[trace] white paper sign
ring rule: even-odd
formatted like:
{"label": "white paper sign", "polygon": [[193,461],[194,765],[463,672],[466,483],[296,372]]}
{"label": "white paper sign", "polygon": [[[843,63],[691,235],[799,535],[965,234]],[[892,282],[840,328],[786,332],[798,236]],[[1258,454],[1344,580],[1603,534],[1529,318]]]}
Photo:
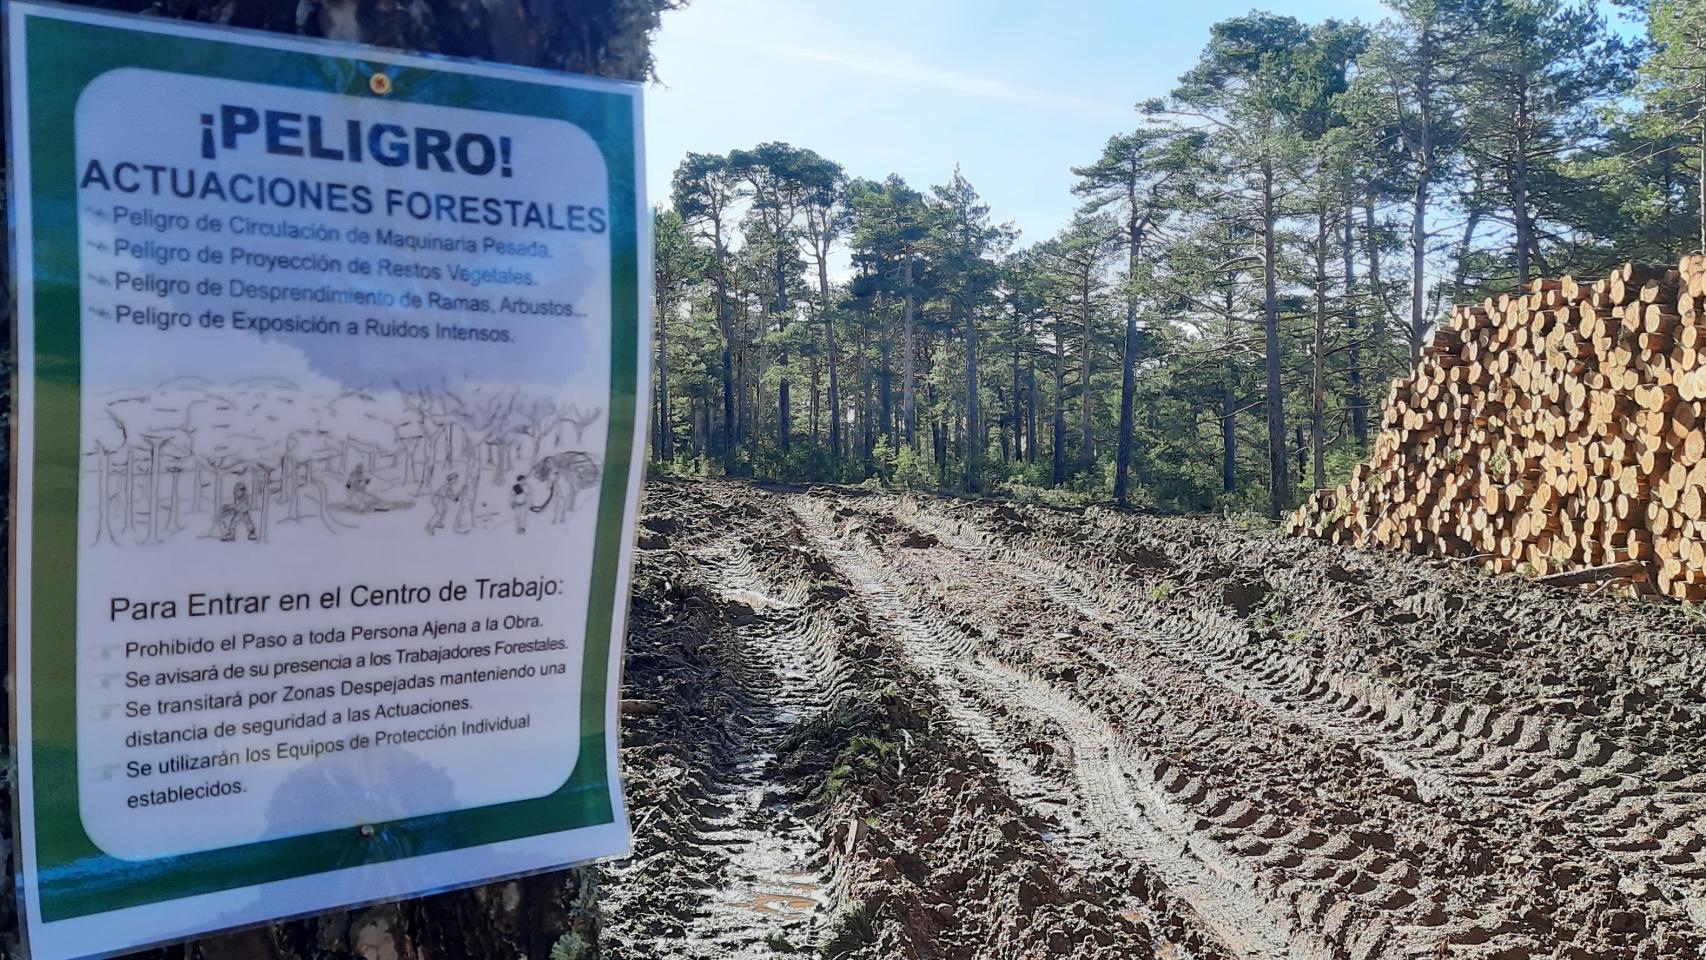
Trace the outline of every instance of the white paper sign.
{"label": "white paper sign", "polygon": [[27,935],[36,958],[94,955],[334,906],[404,896],[626,852],[628,837],[617,774],[615,705],[633,515],[642,457],[650,262],[640,171],[639,92],[631,85],[13,3],[7,19],[20,378],[14,516],[16,703]]}

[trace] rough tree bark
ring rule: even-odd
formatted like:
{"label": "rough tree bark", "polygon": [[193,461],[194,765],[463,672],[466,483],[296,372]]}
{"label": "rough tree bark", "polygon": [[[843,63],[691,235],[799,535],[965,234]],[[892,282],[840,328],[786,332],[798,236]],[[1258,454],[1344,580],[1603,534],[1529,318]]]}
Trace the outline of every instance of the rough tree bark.
{"label": "rough tree bark", "polygon": [[963,490],[968,493],[977,492],[979,465],[982,457],[977,371],[977,338],[975,317],[973,311],[967,310],[965,320],[965,342],[966,432],[962,482]]}
{"label": "rough tree bark", "polygon": [[1277,297],[1276,230],[1278,216],[1276,202],[1276,175],[1271,159],[1262,162],[1262,199],[1261,203],[1263,255],[1266,410],[1269,451],[1269,494],[1268,517],[1277,521],[1289,506],[1289,488],[1287,472],[1285,422],[1281,378],[1281,367]]}
{"label": "rough tree bark", "polygon": [[1315,249],[1315,276],[1314,280],[1315,318],[1312,346],[1312,383],[1311,414],[1312,488],[1318,490],[1324,487],[1326,322],[1327,307],[1328,207],[1324,198],[1317,209],[1318,228]]}
{"label": "rough tree bark", "polygon": [[667,348],[668,310],[664,310],[654,319],[657,335],[657,407],[653,412],[656,445],[656,460],[666,462],[673,458],[673,430],[670,420],[670,397],[668,379]]}
{"label": "rough tree bark", "polygon": [[903,251],[902,276],[904,315],[902,410],[904,437],[907,444],[917,450],[915,397],[916,383],[915,329],[912,252],[909,248]]}
{"label": "rough tree bark", "polygon": [[1351,432],[1359,450],[1366,445],[1368,435],[1367,416],[1363,401],[1361,350],[1358,328],[1358,316],[1354,290],[1356,277],[1353,238],[1354,209],[1347,189],[1347,200],[1343,213],[1341,257],[1343,267],[1344,315],[1346,334],[1349,341],[1346,401],[1351,417]]}
{"label": "rough tree bark", "polygon": [[1064,416],[1065,401],[1064,374],[1065,363],[1064,342],[1061,327],[1057,322],[1054,333],[1054,401],[1052,432],[1052,483],[1058,486],[1064,478],[1065,421]]}
{"label": "rough tree bark", "polygon": [[[434,0],[412,4],[269,0],[232,3],[213,0],[109,0],[92,6],[200,22],[367,43],[408,51],[441,54],[636,80],[651,77],[649,38],[664,10],[679,5],[680,0],[549,0],[543,5],[500,0],[473,5]],[[467,957],[527,957],[544,960],[556,949],[559,956],[588,960],[599,956],[594,872],[570,870],[407,901],[339,911],[133,955],[158,960],[439,960]],[[0,804],[0,836],[8,861],[0,897],[0,956],[18,956],[12,803]],[[4,344],[3,381],[9,385],[16,361],[10,350],[12,311],[5,247],[0,244],[0,344]],[[0,464],[9,464],[12,405],[8,387],[5,429],[0,429]],[[0,212],[9,206],[0,175]],[[4,131],[0,129],[0,164],[5,156]]]}
{"label": "rough tree bark", "polygon": [[718,261],[715,280],[717,317],[722,338],[720,356],[723,392],[723,416],[720,444],[725,460],[725,469],[732,468],[736,443],[736,403],[733,348],[733,329],[728,309],[727,280],[722,261],[722,247],[719,239],[717,246]]}
{"label": "rough tree bark", "polygon": [[1132,426],[1135,385],[1135,371],[1138,342],[1136,281],[1142,252],[1144,225],[1138,213],[1137,189],[1135,177],[1126,181],[1126,198],[1128,215],[1126,236],[1128,261],[1125,327],[1122,354],[1122,376],[1113,491],[1116,502],[1121,508],[1128,505],[1127,476],[1132,457]]}
{"label": "rough tree bark", "polygon": [[1423,67],[1419,80],[1417,103],[1419,119],[1414,155],[1417,165],[1412,201],[1410,232],[1411,256],[1411,288],[1409,330],[1412,363],[1418,361],[1426,331],[1425,298],[1426,285],[1425,266],[1427,234],[1426,220],[1435,163],[1433,84],[1433,70],[1436,43],[1430,28],[1422,33],[1418,55]]}
{"label": "rough tree bark", "polygon": [[1531,250],[1535,245],[1535,226],[1529,208],[1528,186],[1529,112],[1526,93],[1527,85],[1525,80],[1519,83],[1511,133],[1514,159],[1508,186],[1513,219],[1517,281],[1520,286],[1526,286],[1531,276]]}
{"label": "rough tree bark", "polygon": [[[1233,358],[1235,348],[1233,331],[1229,328],[1227,333],[1226,358],[1224,365],[1222,407],[1220,420],[1222,493],[1227,494],[1233,493],[1236,481],[1236,427],[1238,370]],[[1234,295],[1232,286],[1228,284],[1223,295],[1223,315],[1230,319],[1234,314]]]}
{"label": "rough tree bark", "polygon": [[1094,443],[1091,412],[1091,384],[1093,339],[1093,307],[1090,284],[1091,276],[1087,269],[1080,277],[1081,308],[1083,329],[1080,374],[1080,436],[1078,457],[1081,470],[1089,471],[1094,466]]}
{"label": "rough tree bark", "polygon": [[1023,459],[1024,439],[1024,425],[1022,415],[1022,385],[1020,359],[1020,336],[1015,336],[1013,351],[1011,357],[1011,389],[1009,410],[1010,424],[1012,431],[1012,458],[1016,460]]}
{"label": "rough tree bark", "polygon": [[[833,321],[830,315],[830,292],[827,271],[828,242],[827,238],[818,249],[817,261],[821,310],[826,339],[828,390],[827,403],[829,419],[828,428],[828,437],[832,461],[838,464],[842,453],[841,406],[839,380],[839,356]],[[816,391],[814,387],[814,404]]]}
{"label": "rough tree bark", "polygon": [[[783,339],[783,346],[778,350],[777,364],[784,373],[778,381],[777,400],[777,438],[780,451],[785,455],[791,448],[791,413],[790,382],[785,373],[790,356]],[[776,299],[772,307],[776,321],[777,334],[785,334],[790,306],[788,299],[786,263],[784,255],[780,250],[774,259],[774,274],[776,278]]]}
{"label": "rough tree bark", "polygon": [[1025,429],[1029,441],[1025,449],[1025,462],[1034,463],[1036,458],[1037,432],[1036,352],[1034,348],[1036,341],[1035,319],[1028,319],[1026,342],[1029,346],[1027,350]]}

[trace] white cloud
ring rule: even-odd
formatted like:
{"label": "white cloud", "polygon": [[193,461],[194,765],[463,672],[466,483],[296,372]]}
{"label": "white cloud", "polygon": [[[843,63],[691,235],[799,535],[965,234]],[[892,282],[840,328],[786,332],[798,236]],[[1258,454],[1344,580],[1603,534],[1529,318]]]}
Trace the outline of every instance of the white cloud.
{"label": "white cloud", "polygon": [[955,92],[1041,109],[1070,112],[1083,116],[1120,122],[1129,121],[1132,114],[1129,106],[1097,101],[1035,89],[995,79],[923,66],[900,59],[870,57],[796,46],[759,44],[746,44],[752,50],[774,56],[829,65],[900,81],[926,85]]}

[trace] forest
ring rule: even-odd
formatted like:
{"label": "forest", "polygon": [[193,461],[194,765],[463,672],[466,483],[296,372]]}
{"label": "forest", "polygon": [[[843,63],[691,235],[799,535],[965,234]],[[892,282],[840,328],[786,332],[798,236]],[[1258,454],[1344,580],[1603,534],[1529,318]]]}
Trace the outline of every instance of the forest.
{"label": "forest", "polygon": [[846,168],[806,147],[779,142],[682,158],[655,220],[653,470],[1002,494],[1027,499],[1282,515],[1312,491],[1341,482],[1367,453],[1388,381],[1408,371],[1448,306],[1511,290],[1541,277],[1602,275],[1623,261],[1671,262],[1706,245],[1706,4],[1696,0],[1392,0],[1378,25],[1255,13],[1214,24],[1195,64],[1165,96],[1135,100],[1131,124],[1072,170],[1078,212],[1051,238],[1022,238],[955,168],[933,186]]}

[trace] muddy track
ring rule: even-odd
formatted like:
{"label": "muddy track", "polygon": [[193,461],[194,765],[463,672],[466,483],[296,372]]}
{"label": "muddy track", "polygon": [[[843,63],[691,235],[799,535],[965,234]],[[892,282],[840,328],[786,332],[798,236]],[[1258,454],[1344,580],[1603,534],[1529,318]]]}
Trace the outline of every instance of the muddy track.
{"label": "muddy track", "polygon": [[[972,538],[951,536],[960,549],[998,557],[1015,575],[1041,577],[1082,605],[1086,600],[1127,635],[1140,634],[1266,703],[1324,731],[1364,742],[1394,768],[1409,770],[1421,787],[1466,803],[1486,802],[1582,840],[1618,864],[1630,887],[1655,886],[1665,903],[1686,913],[1696,929],[1706,925],[1706,782],[1700,755],[1701,677],[1689,664],[1705,646],[1698,622],[1672,605],[1582,601],[1507,581],[1471,580],[1443,598],[1446,609],[1503,589],[1518,610],[1531,603],[1563,608],[1581,616],[1579,628],[1562,616],[1550,621],[1568,650],[1606,621],[1651,631],[1623,648],[1623,663],[1581,656],[1573,667],[1588,676],[1582,687],[1635,688],[1603,705],[1567,696],[1567,663],[1550,664],[1536,695],[1526,694],[1509,674],[1522,672],[1525,656],[1505,657],[1495,688],[1477,700],[1416,693],[1417,688],[1452,689],[1437,678],[1488,671],[1486,662],[1442,660],[1428,669],[1337,670],[1317,652],[1271,629],[1259,631],[1235,610],[1191,610],[1181,619],[1163,604],[1148,603],[1106,544],[1039,551],[984,532]],[[1508,627],[1508,639],[1540,656],[1556,641],[1518,619]],[[927,528],[941,531],[964,524],[930,509],[914,516]],[[1664,686],[1632,676],[1632,660],[1671,674]],[[1323,565],[1329,580],[1355,582],[1339,557]],[[1330,633],[1369,608],[1362,603],[1322,632]],[[1373,636],[1359,635],[1359,644],[1378,650],[1384,640],[1377,625]],[[1447,635],[1463,628],[1443,616],[1438,630]],[[1301,616],[1296,637],[1316,628]],[[1695,634],[1691,639],[1666,636],[1679,629]]]}
{"label": "muddy track", "polygon": [[[1284,662],[1228,663],[1108,616],[1072,585],[1071,569],[1021,555],[1004,559],[897,517],[894,503],[861,500],[842,508],[847,520],[876,532],[867,540],[887,546],[873,558],[934,624],[959,625],[975,650],[1028,672],[1127,734],[1127,768],[1150,771],[1157,786],[1182,798],[1216,840],[1260,880],[1253,895],[1276,922],[1316,931],[1334,952],[1371,956],[1425,955],[1441,949],[1484,955],[1528,956],[1562,941],[1598,955],[1638,955],[1642,942],[1687,950],[1699,943],[1688,876],[1653,856],[1637,818],[1607,787],[1595,764],[1617,763],[1616,750],[1577,737],[1543,762],[1520,766],[1520,755],[1550,749],[1546,741],[1492,725],[1486,711],[1417,708],[1396,718],[1312,675],[1286,686]],[[1471,755],[1503,738],[1514,749],[1473,771],[1461,769]],[[1035,698],[1050,713],[1063,711],[1058,699]]]}
{"label": "muddy track", "polygon": [[[839,958],[941,957],[945,960],[1045,956],[1104,960],[1150,956],[1175,929],[1181,947],[1199,940],[1169,909],[1160,885],[1129,871],[1081,871],[1058,851],[1050,824],[1028,814],[994,760],[949,729],[940,690],[912,670],[856,590],[814,546],[779,499],[738,485],[653,485],[641,540],[625,690],[631,709],[624,757],[639,846],[635,857],[604,872],[608,954],[617,958],[764,957],[803,951]],[[1212,956],[1209,952],[1183,950],[1176,957]]]}
{"label": "muddy track", "polygon": [[1105,725],[1042,683],[973,652],[963,638],[912,613],[906,594],[855,534],[843,535],[828,507],[806,500],[792,504],[813,539],[843,571],[881,622],[899,638],[907,654],[935,681],[955,722],[1006,770],[1015,773],[1026,793],[1035,797],[1050,795],[1019,760],[1017,745],[1038,731],[1058,734],[1050,739],[1068,750],[1072,794],[1084,810],[1091,843],[1139,861],[1181,898],[1219,949],[1233,956],[1255,958],[1308,957],[1316,952],[1293,950],[1294,933],[1274,925],[1250,906],[1252,883],[1229,868],[1226,858],[1208,849],[1192,850],[1193,833],[1185,813],[1154,793],[1139,799],[1140,779],[1128,769],[1125,753]]}
{"label": "muddy track", "polygon": [[607,909],[623,957],[768,956],[801,947],[828,957],[970,960],[1021,958],[1694,958],[1706,945],[1706,626],[1686,617],[1467,575],[1447,565],[1298,543],[1208,520],[1149,518],[826,490],[770,491],[728,483],[654,484],[637,583],[627,686],[637,738],[624,751],[642,850],[612,877]]}
{"label": "muddy track", "polygon": [[1543,830],[1561,830],[1619,863],[1629,876],[1663,890],[1665,903],[1686,914],[1696,927],[1706,928],[1706,839],[1696,830],[1706,816],[1705,778],[1644,758],[1565,721],[1539,721],[1509,712],[1414,695],[1378,679],[1352,676],[1321,667],[1304,658],[1239,645],[1233,637],[1219,643],[1192,642],[1138,627],[1126,618],[1130,595],[1068,565],[1016,548],[998,549],[927,513],[910,518],[957,550],[974,557],[1104,626],[1129,645],[1149,645],[1202,670],[1205,676],[1266,711],[1369,750],[1394,776],[1411,779],[1425,801],[1449,799],[1462,804],[1492,803],[1516,819],[1544,813]]}
{"label": "muddy track", "polygon": [[[1010,700],[1085,732],[1084,740],[1071,740],[1081,764],[1084,798],[1127,811],[1127,835],[1151,840],[1132,847],[1138,857],[1174,856],[1174,890],[1187,898],[1230,953],[1255,956],[1376,955],[1391,934],[1382,924],[1365,922],[1352,899],[1333,890],[1333,879],[1362,865],[1372,876],[1356,892],[1383,905],[1401,903],[1417,926],[1439,924],[1439,909],[1418,877],[1401,873],[1383,884],[1381,875],[1394,866],[1365,841],[1310,828],[1300,804],[1269,805],[1260,790],[1293,779],[1322,761],[1303,754],[1296,742],[1285,744],[1284,755],[1259,756],[1257,730],[1220,730],[1205,717],[1230,721],[1239,715],[1230,705],[1209,700],[1189,680],[1154,670],[1146,682],[1132,673],[1116,674],[1070,648],[1084,627],[1045,609],[1012,582],[969,568],[925,538],[902,534],[899,549],[888,549],[868,562],[889,569],[890,591],[907,597],[938,634],[958,632],[959,639],[942,643],[962,659],[979,654],[983,673],[1010,678]],[[1179,749],[1238,755],[1240,772],[1266,768],[1265,784],[1218,783],[1195,773]],[[1094,670],[1122,688],[1098,711],[1095,698],[1074,694]],[[1215,734],[1192,744],[1176,735],[1185,724]],[[877,514],[864,518],[893,525],[893,518]],[[1154,749],[1156,743],[1173,746],[1173,755]],[[1008,640],[1023,641],[1023,649],[1009,649]],[[1240,794],[1257,802],[1231,803]]]}
{"label": "muddy track", "polygon": [[720,815],[709,820],[703,839],[726,850],[725,885],[711,894],[704,910],[687,929],[687,938],[710,957],[739,957],[752,950],[754,940],[765,946],[764,955],[776,945],[809,946],[816,942],[829,900],[817,861],[821,861],[820,840],[798,808],[805,791],[777,775],[777,752],[790,729],[824,711],[828,693],[815,680],[822,675],[814,651],[803,637],[797,617],[801,604],[799,596],[772,596],[753,570],[751,558],[739,544],[724,539],[699,553],[716,576],[721,599],[735,612],[743,650],[754,673],[746,682],[747,701],[752,705],[737,751],[739,758],[714,801]]}
{"label": "muddy track", "polygon": [[[820,839],[801,811],[806,788],[777,775],[777,750],[790,729],[823,709],[828,694],[817,682],[816,657],[800,634],[800,597],[769,593],[742,544],[732,536],[684,537],[684,548],[650,556],[642,549],[624,712],[645,714],[627,721],[629,764],[647,767],[644,777],[630,777],[637,855],[606,870],[604,879],[608,953],[615,957],[743,958],[772,956],[777,950],[810,947],[821,932],[829,903]],[[701,511],[698,516],[647,517],[652,542],[712,518]],[[692,657],[685,666],[670,663],[684,652]]]}

